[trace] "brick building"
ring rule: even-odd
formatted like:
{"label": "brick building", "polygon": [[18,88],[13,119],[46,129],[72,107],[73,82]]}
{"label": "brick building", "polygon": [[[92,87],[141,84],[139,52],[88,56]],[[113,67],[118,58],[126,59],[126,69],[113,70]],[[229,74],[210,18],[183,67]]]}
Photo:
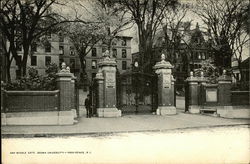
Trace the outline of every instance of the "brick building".
{"label": "brick building", "polygon": [[[59,49],[58,36],[55,34],[48,34],[46,43],[41,45],[41,43],[33,43],[33,45],[31,47],[31,53],[33,54],[28,56],[27,65],[27,70],[29,66],[37,69],[39,74],[41,75],[45,74],[46,66],[51,63],[55,63],[55,64],[59,65]],[[17,76],[20,76],[18,68],[14,59],[11,64],[10,71],[11,79],[13,80],[17,79]],[[23,50],[21,45],[17,45],[18,53],[19,57],[21,58],[23,54]],[[7,41],[7,49],[9,45]]]}
{"label": "brick building", "polygon": [[[114,58],[116,58],[117,64],[117,68],[120,73],[122,73],[129,69],[130,69],[132,61],[131,50],[131,41],[132,37],[122,36],[117,36],[115,40],[112,44],[112,51],[111,53]],[[76,51],[75,52],[74,46],[70,43],[69,39],[65,37],[65,38],[59,36],[59,45],[60,53],[59,57],[60,63],[64,62],[71,67],[71,72],[75,74],[78,78],[80,78],[81,68],[80,61]],[[101,59],[102,58],[102,54],[106,51],[107,47],[107,46],[100,41],[100,42],[95,45],[93,49],[89,52],[85,58],[85,68],[89,82],[94,78],[98,70],[98,63]]]}
{"label": "brick building", "polygon": [[[203,61],[213,57],[211,52],[210,45],[208,39],[205,38],[205,32],[201,31],[199,27],[198,22],[194,29],[190,29],[192,24],[185,22],[181,25],[180,31],[184,36],[183,38],[175,51],[174,59],[171,60],[174,62],[170,63],[174,66],[173,70],[173,74],[177,80],[177,82],[183,83],[186,78],[187,78],[188,74],[191,70],[197,69],[201,67]],[[153,51],[154,51],[153,63],[160,61],[160,57],[162,53],[166,54],[167,56],[168,50],[166,50],[166,44],[164,41],[164,37],[165,37],[163,33],[160,33],[157,38],[155,44]],[[133,58],[133,63],[135,60],[139,60],[139,52],[132,54]]]}
{"label": "brick building", "polygon": [[[28,56],[27,67],[33,67],[37,69],[39,74],[45,74],[46,66],[50,63],[54,63],[59,66],[63,61],[71,68],[71,72],[75,74],[79,79],[80,77],[81,67],[79,58],[77,53],[74,47],[67,37],[55,34],[47,34],[47,41],[44,45],[34,43],[31,48],[32,54],[31,56]],[[116,58],[118,70],[122,73],[130,68],[132,60],[131,53],[131,41],[132,37],[118,36],[115,40],[112,45],[112,55]],[[100,42],[92,49],[85,59],[85,63],[87,75],[90,82],[97,72],[98,63],[102,56],[102,53],[106,50],[106,46]],[[15,60],[13,60],[10,71],[11,79],[15,80],[18,76],[18,72]],[[4,67],[4,57],[3,53],[2,48],[0,48],[1,56],[1,67]],[[21,58],[23,53],[22,46],[19,46],[18,54]],[[0,75],[5,77],[4,73],[6,71],[2,71]],[[8,49],[8,42],[7,47]]]}

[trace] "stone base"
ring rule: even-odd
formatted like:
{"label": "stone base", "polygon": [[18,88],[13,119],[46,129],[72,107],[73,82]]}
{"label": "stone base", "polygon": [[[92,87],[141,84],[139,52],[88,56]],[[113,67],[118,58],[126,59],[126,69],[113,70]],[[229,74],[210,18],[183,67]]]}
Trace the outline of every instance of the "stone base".
{"label": "stone base", "polygon": [[5,113],[1,113],[1,125],[6,125],[7,124],[6,115]]}
{"label": "stone base", "polygon": [[98,108],[97,111],[97,116],[100,117],[121,117],[121,110],[119,110],[116,108]]}
{"label": "stone base", "polygon": [[25,112],[5,113],[1,113],[2,125],[73,125],[74,123],[74,113],[71,111],[52,111],[50,112]]}
{"label": "stone base", "polygon": [[79,116],[80,118],[86,115],[86,110],[85,106],[79,106]]}
{"label": "stone base", "polygon": [[74,112],[70,111],[59,111],[58,114],[58,125],[73,125],[75,121],[74,118]]}
{"label": "stone base", "polygon": [[74,118],[77,118],[77,113],[76,109],[71,109],[74,115]]}
{"label": "stone base", "polygon": [[218,113],[220,117],[229,118],[248,118],[249,120],[250,116],[250,109],[234,109],[233,106],[218,106],[217,109],[217,115]]}
{"label": "stone base", "polygon": [[177,112],[176,107],[172,106],[159,106],[157,110],[156,109],[156,114],[159,115],[173,115],[177,114]]}
{"label": "stone base", "polygon": [[192,105],[190,107],[189,105],[188,111],[193,114],[201,113],[200,112],[200,106]]}

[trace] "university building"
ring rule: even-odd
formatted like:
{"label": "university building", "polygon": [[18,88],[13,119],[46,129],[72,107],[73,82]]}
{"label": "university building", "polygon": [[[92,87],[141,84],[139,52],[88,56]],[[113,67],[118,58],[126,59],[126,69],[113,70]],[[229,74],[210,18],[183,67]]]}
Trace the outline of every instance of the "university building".
{"label": "university building", "polygon": [[[120,74],[130,69],[132,61],[131,50],[131,41],[132,37],[122,36],[117,36],[114,40],[112,44],[112,52],[110,52],[115,59],[116,57],[117,64],[117,68]],[[61,36],[60,38],[59,36],[59,46],[60,52],[59,57],[60,63],[65,62],[66,64],[70,66],[71,70],[72,73],[79,78],[80,78],[81,72],[81,66],[79,58],[76,51],[73,46],[70,42],[68,38]],[[90,52],[86,55],[84,63],[87,76],[88,82],[91,82],[94,77],[95,77],[98,70],[98,63],[102,58],[103,53],[107,50],[107,46],[100,41],[100,42],[95,45]]]}
{"label": "university building", "polygon": [[[58,38],[56,34],[49,34],[46,36],[47,40],[45,44],[33,43],[30,50],[31,54],[32,55],[28,55],[27,66],[27,70],[28,68],[28,67],[32,67],[38,70],[38,74],[42,75],[45,74],[46,67],[51,63],[54,63],[58,65],[59,61],[59,45]],[[13,60],[11,64],[10,72],[11,76],[12,81],[13,80],[17,79],[18,76],[20,76],[19,70],[15,60]],[[23,55],[23,50],[21,45],[17,43],[18,54],[21,59]],[[7,42],[7,47],[9,46]]]}
{"label": "university building", "polygon": [[[31,47],[31,53],[33,54],[28,56],[27,67],[32,67],[37,69],[39,74],[41,75],[45,74],[46,66],[51,63],[56,63],[59,67],[63,61],[66,65],[70,67],[71,71],[76,77],[80,78],[81,72],[81,66],[79,58],[77,53],[73,45],[68,38],[61,35],[53,34],[46,35],[47,40],[44,44],[34,43]],[[111,53],[114,58],[116,58],[118,71],[121,73],[129,69],[131,65],[132,61],[131,50],[131,41],[132,37],[121,36],[117,36],[115,40],[112,44],[112,51]],[[98,62],[101,60],[103,52],[106,52],[107,46],[101,42],[98,42],[94,47],[87,55],[85,58],[85,69],[87,74],[87,78],[90,83],[95,76],[98,70]],[[10,72],[12,81],[16,79],[20,76],[18,68],[16,64],[15,60],[13,60],[11,66]],[[3,47],[0,48],[1,56],[1,67],[4,67],[5,62],[4,61]],[[22,46],[17,44],[18,54],[21,58],[23,54]],[[5,71],[1,71],[1,76],[5,76]],[[9,46],[7,42],[7,48]]]}
{"label": "university building", "polygon": [[[198,24],[196,26],[194,29],[191,29],[191,24],[187,22],[183,22],[181,26],[181,32],[184,36],[180,43],[177,50],[175,50],[174,60],[173,58],[174,63],[170,63],[174,66],[173,70],[173,74],[177,81],[177,83],[183,83],[186,78],[187,78],[190,71],[196,69],[201,68],[203,61],[207,60],[208,59],[213,59],[213,55],[211,52],[210,43],[209,45],[209,40],[205,38],[205,32],[201,31]],[[168,51],[167,49],[166,51],[166,44],[164,41],[164,37],[165,37],[163,33],[160,33],[159,38],[158,36],[153,51],[154,51],[153,58],[153,63],[160,61],[161,55],[163,52],[167,57]],[[139,53],[135,53],[131,56],[133,56],[133,61],[138,60],[139,56]]]}

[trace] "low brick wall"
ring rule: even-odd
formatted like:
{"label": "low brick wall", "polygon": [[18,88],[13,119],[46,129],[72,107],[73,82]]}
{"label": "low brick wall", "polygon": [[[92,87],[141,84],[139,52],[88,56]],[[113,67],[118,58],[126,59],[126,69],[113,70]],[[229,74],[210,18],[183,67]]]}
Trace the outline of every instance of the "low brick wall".
{"label": "low brick wall", "polygon": [[232,101],[232,105],[250,105],[250,99],[249,94],[250,96],[250,91],[231,91],[232,98],[231,96]]}
{"label": "low brick wall", "polygon": [[51,111],[58,111],[59,109],[59,101],[60,103],[59,96],[59,90],[54,90],[56,91],[4,91],[4,98],[3,111],[1,111],[5,113],[10,112],[32,112]]}

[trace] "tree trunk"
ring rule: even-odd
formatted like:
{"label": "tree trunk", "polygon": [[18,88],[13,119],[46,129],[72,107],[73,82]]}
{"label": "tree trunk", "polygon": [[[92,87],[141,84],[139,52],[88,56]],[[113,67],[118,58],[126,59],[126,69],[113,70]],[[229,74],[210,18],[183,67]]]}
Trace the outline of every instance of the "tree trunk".
{"label": "tree trunk", "polygon": [[9,59],[7,59],[6,73],[7,78],[7,82],[10,83],[11,83],[11,78],[10,69],[11,63]]}
{"label": "tree trunk", "polygon": [[27,61],[29,52],[29,46],[25,45],[27,46],[24,46],[24,48],[23,59],[21,63],[22,63],[22,74],[20,75],[25,76],[26,76]]}

